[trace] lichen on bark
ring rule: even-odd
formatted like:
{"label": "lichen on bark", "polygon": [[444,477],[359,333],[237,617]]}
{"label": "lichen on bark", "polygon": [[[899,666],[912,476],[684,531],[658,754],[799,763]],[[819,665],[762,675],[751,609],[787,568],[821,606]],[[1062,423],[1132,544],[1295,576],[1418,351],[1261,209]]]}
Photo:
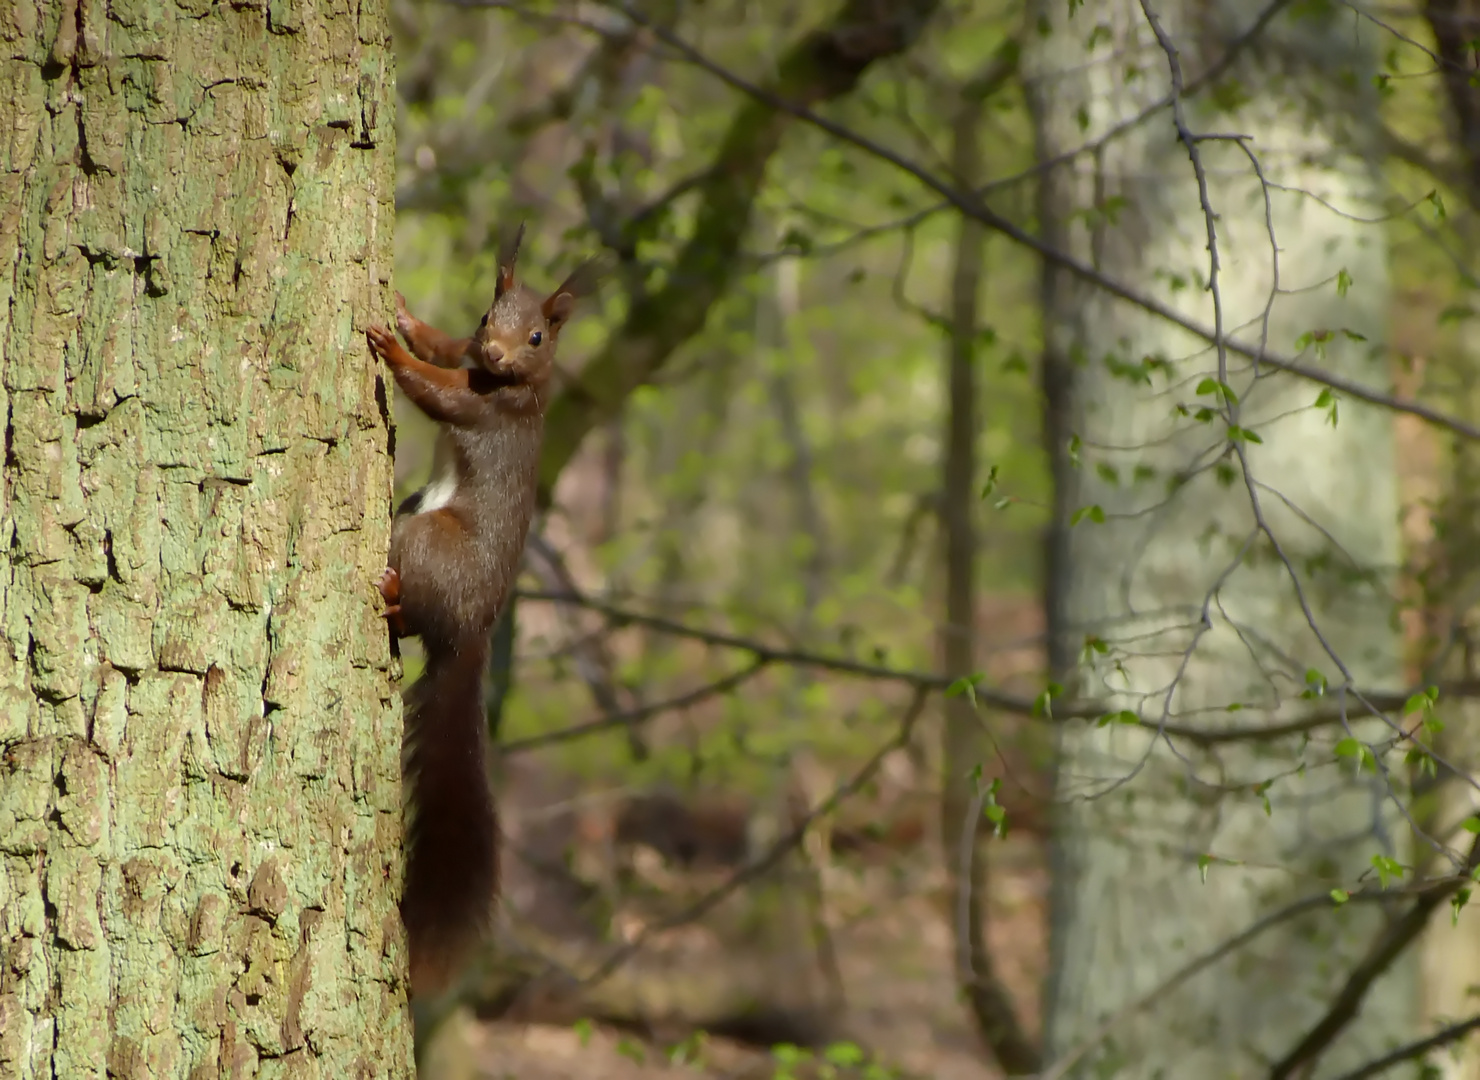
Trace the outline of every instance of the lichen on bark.
{"label": "lichen on bark", "polygon": [[0,1074],[23,1077],[410,1076],[402,932],[398,922],[400,709],[373,580],[385,561],[391,484],[386,388],[360,332],[389,309],[394,71],[383,4],[178,0],[14,0],[0,8],[0,251],[16,254],[0,277],[0,409],[7,447],[0,487]]}

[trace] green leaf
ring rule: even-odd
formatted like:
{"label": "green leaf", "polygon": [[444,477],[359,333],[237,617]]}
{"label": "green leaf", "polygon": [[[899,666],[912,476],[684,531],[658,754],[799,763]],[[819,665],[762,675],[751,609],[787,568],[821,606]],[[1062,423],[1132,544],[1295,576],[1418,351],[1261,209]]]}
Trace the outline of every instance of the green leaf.
{"label": "green leaf", "polygon": [[1246,441],[1250,443],[1262,444],[1262,439],[1255,431],[1235,425],[1229,425],[1229,438],[1234,441]]}
{"label": "green leaf", "polygon": [[1329,891],[1334,902],[1339,905],[1346,903],[1350,898],[1350,894],[1345,890],[1336,888]]}
{"label": "green leaf", "polygon": [[1072,513],[1070,523],[1071,527],[1077,526],[1080,522],[1086,518],[1097,524],[1104,524],[1105,516],[1103,509],[1096,503],[1088,506],[1082,507]]}
{"label": "green leaf", "polygon": [[1410,696],[1404,704],[1402,716],[1406,717],[1419,712],[1430,713],[1440,694],[1437,686],[1431,686]]}
{"label": "green leaf", "polygon": [[1051,717],[1051,708],[1052,700],[1063,692],[1063,687],[1055,682],[1049,682],[1045,688],[1035,699],[1032,709],[1034,716],[1040,716]]}
{"label": "green leaf", "polygon": [[1206,376],[1198,385],[1195,392],[1197,396],[1213,395],[1231,404],[1238,404],[1238,398],[1234,391],[1227,384]]}
{"label": "green leaf", "polygon": [[1197,861],[1198,869],[1202,883],[1206,884],[1208,868],[1211,864],[1216,861],[1216,857],[1206,854],[1199,854]]}
{"label": "green leaf", "polygon": [[1480,834],[1480,817],[1470,816],[1461,823],[1461,827],[1472,834]]}
{"label": "green leaf", "polygon": [[1337,743],[1334,749],[1335,755],[1339,757],[1352,757],[1361,758],[1365,749],[1364,744],[1354,737],[1348,736]]}
{"label": "green leaf", "polygon": [[944,693],[946,697],[952,697],[964,694],[975,704],[974,686],[984,678],[984,672],[959,678],[950,683]]}
{"label": "green leaf", "polygon": [[1352,283],[1352,278],[1346,269],[1342,268],[1337,274],[1336,289],[1339,296],[1344,298],[1349,290]]}
{"label": "green leaf", "polygon": [[987,478],[981,491],[979,497],[984,500],[990,496],[996,489],[998,483],[999,469],[998,465],[993,465],[989,468]]}
{"label": "green leaf", "polygon": [[1379,854],[1372,856],[1371,865],[1377,870],[1381,883],[1385,887],[1393,880],[1400,879],[1407,870],[1405,866],[1389,856]]}
{"label": "green leaf", "polygon": [[846,1067],[855,1066],[862,1064],[866,1056],[862,1049],[852,1042],[838,1042],[827,1047],[824,1051],[824,1056],[827,1061],[835,1065]]}
{"label": "green leaf", "polygon": [[795,1065],[803,1063],[811,1057],[810,1052],[793,1044],[784,1042],[773,1045],[772,1050],[773,1057],[779,1062],[785,1065]]}

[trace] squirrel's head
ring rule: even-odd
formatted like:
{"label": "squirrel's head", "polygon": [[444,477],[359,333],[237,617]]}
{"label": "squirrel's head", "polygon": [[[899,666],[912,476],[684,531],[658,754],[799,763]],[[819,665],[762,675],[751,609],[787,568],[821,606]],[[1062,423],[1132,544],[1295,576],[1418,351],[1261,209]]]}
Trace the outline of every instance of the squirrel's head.
{"label": "squirrel's head", "polygon": [[476,331],[477,354],[483,367],[505,384],[541,383],[549,378],[553,364],[558,337],[579,299],[593,293],[600,273],[595,259],[578,266],[547,298],[515,280],[515,266],[524,228],[522,223],[511,241],[505,244],[500,252],[494,301]]}

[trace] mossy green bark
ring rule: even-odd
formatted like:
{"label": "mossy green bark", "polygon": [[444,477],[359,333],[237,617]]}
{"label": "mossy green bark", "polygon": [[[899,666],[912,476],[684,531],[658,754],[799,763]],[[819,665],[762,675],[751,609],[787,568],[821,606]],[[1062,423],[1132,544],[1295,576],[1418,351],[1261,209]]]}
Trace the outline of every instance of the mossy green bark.
{"label": "mossy green bark", "polygon": [[389,311],[394,76],[384,5],[245,0],[3,0],[0,19],[0,386],[6,450],[0,495],[0,1075],[21,1077],[410,1076],[402,933],[398,922],[400,709],[373,580],[385,561],[391,479],[385,387],[361,331]]}

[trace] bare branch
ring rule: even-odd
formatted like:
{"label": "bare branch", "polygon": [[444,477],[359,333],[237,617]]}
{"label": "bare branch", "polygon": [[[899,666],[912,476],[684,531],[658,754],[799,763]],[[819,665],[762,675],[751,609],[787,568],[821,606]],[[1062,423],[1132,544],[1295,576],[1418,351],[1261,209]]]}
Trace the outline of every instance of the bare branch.
{"label": "bare branch", "polygon": [[1361,1066],[1340,1076],[1335,1080],[1362,1080],[1379,1075],[1396,1065],[1418,1058],[1433,1050],[1457,1041],[1480,1027],[1480,1014],[1446,1027],[1428,1037],[1400,1046],[1382,1057]]}
{"label": "bare branch", "polygon": [[[1296,900],[1257,920],[1244,930],[1186,964],[1164,980],[1104,1020],[1097,1028],[1041,1073],[1035,1080],[1062,1080],[1084,1056],[1101,1043],[1129,1018],[1149,1008],[1191,978],[1249,943],[1269,930],[1299,916],[1332,907],[1334,902],[1328,892],[1323,892]],[[1391,890],[1375,889],[1351,894],[1346,904],[1390,901],[1394,894]]]}
{"label": "bare branch", "polygon": [[1291,1052],[1271,1068],[1269,1080],[1286,1080],[1317,1062],[1335,1039],[1357,1015],[1363,1000],[1373,984],[1420,934],[1437,908],[1457,892],[1480,863],[1480,836],[1476,836],[1465,863],[1463,876],[1447,876],[1429,885],[1416,899],[1405,914],[1384,927],[1364,958],[1353,971],[1326,1013]]}
{"label": "bare branch", "polygon": [[666,700],[619,712],[614,711],[578,724],[505,743],[499,749],[503,756],[526,752],[534,749],[596,734],[619,727],[633,726],[664,713],[689,708],[712,697],[729,693],[758,674],[770,664],[767,660],[761,659],[722,678]]}
{"label": "bare branch", "polygon": [[[874,140],[815,112],[812,108],[758,86],[718,64],[670,30],[649,25],[659,39],[729,85],[779,111],[789,114],[899,169],[939,195],[960,212],[973,217],[1077,277],[1210,343],[1218,343],[1220,334],[1149,295],[1106,276],[1084,261],[1053,247],[988,207],[977,194],[961,189]],[[1480,440],[1480,427],[1416,401],[1382,391],[1255,345],[1229,338],[1223,340],[1225,349],[1257,363],[1332,389],[1360,401],[1412,415],[1469,439]],[[615,5],[639,22],[642,16],[623,5]]]}
{"label": "bare branch", "polygon": [[[777,110],[762,98],[755,98],[736,108],[711,160],[711,167],[692,187],[699,201],[691,237],[679,252],[663,285],[654,292],[634,297],[623,324],[581,372],[579,386],[557,397],[548,411],[542,467],[541,498],[548,499],[556,477],[589,431],[616,414],[632,390],[655,379],[676,349],[702,329],[713,303],[726,291],[742,262],[737,256],[749,226],[752,209],[792,113]],[[910,48],[939,6],[939,0],[916,0],[880,6],[875,0],[846,0],[829,23],[805,33],[780,57],[769,95],[810,105],[847,96],[871,66]],[[673,34],[631,6],[611,5],[662,43]]]}
{"label": "bare branch", "polygon": [[[691,626],[677,620],[635,611],[580,593],[554,593],[522,589],[516,594],[523,600],[577,605],[603,614],[613,626],[640,626],[712,646],[745,652],[761,663],[805,666],[849,676],[901,684],[925,691],[948,691],[960,681],[945,674],[904,669],[769,644],[743,636]],[[1320,708],[1288,721],[1204,729],[1187,725],[1137,718],[1141,727],[1202,746],[1272,739],[1302,734],[1326,726],[1342,723],[1352,712],[1344,703]],[[1110,711],[1106,703],[1092,699],[1053,701],[1047,712],[1038,699],[1011,693],[977,683],[970,692],[977,704],[1007,713],[1061,721],[1071,719],[1101,719]],[[1331,686],[1327,696],[1340,700],[1344,692],[1358,698],[1370,711],[1379,716],[1402,709],[1413,696],[1429,689],[1427,685],[1397,691],[1360,691],[1351,687]],[[1480,678],[1435,684],[1442,699],[1480,697]]]}

